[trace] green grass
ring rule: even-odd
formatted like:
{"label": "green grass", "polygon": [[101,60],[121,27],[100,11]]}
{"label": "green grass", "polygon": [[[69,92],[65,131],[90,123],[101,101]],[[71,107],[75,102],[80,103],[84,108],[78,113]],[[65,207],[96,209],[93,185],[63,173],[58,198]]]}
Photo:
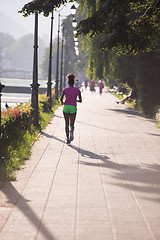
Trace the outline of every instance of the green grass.
{"label": "green grass", "polygon": [[157,122],[156,125],[159,129],[160,127],[160,122]]}
{"label": "green grass", "polygon": [[32,132],[28,130],[26,131],[21,131],[21,133],[16,137],[18,138],[3,146],[4,152],[3,150],[4,156],[4,160],[5,158],[4,164],[1,164],[1,168],[0,172],[1,174],[0,179],[16,180],[16,176],[15,172],[20,169],[21,165],[23,165],[25,160],[29,159],[31,151],[31,146],[34,141],[36,141],[36,137],[38,136],[39,131],[35,129],[32,129]]}
{"label": "green grass", "polygon": [[35,126],[31,125],[29,129],[25,130],[21,129],[19,129],[18,134],[11,139],[11,141],[6,141],[2,143],[2,150],[4,158],[4,162],[2,163],[1,161],[0,166],[0,180],[15,180],[16,178],[16,172],[25,164],[25,160],[28,160],[31,154],[31,148],[33,144],[37,139],[42,130],[46,128],[46,127],[50,122],[56,109],[58,108],[59,104],[58,102],[54,102],[53,109],[52,107],[52,112],[43,112],[41,111],[39,115],[39,126]]}
{"label": "green grass", "polygon": [[[127,100],[126,102],[131,106],[136,109],[141,113],[143,112],[139,109],[137,109],[137,107],[136,102],[135,102],[131,100]],[[123,95],[118,94],[114,93],[111,93],[120,100],[124,99]],[[160,128],[160,123],[158,120],[156,123],[156,127],[159,128]],[[151,118],[155,120],[156,118],[155,117]],[[146,117],[148,117],[147,115]]]}

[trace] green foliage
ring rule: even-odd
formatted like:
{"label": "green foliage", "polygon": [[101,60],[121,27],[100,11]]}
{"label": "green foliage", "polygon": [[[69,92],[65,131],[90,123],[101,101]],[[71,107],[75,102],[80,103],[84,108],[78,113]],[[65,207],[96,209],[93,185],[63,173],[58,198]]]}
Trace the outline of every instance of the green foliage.
{"label": "green foliage", "polygon": [[[82,20],[79,24],[78,29],[79,34],[88,35],[86,34],[95,35],[102,33],[104,34],[104,38],[101,44],[101,49],[110,49],[114,47],[119,47],[119,52],[124,53],[135,54],[141,51],[149,51],[154,49],[160,45],[160,27],[159,29],[160,21],[160,0],[143,0],[139,1],[131,0],[79,0],[81,14],[85,14],[87,18]],[[67,0],[35,0],[37,1],[32,1],[24,5],[24,6],[20,12],[25,16],[32,14],[36,11],[41,12],[47,17],[51,11],[52,12],[54,8],[58,7],[62,4],[66,4]]]}
{"label": "green foliage", "polygon": [[15,173],[25,162],[29,157],[31,153],[31,147],[33,142],[37,140],[37,137],[41,130],[45,128],[50,121],[51,117],[53,117],[53,114],[57,107],[59,105],[57,101],[53,99],[52,104],[52,112],[48,112],[48,109],[44,108],[44,101],[48,102],[48,99],[46,95],[42,95],[44,96],[39,96],[43,103],[39,109],[39,126],[34,126],[31,121],[31,108],[30,103],[18,105],[14,108],[10,108],[6,111],[2,111],[2,154],[5,160],[3,164],[0,164],[0,180],[8,179],[13,180],[16,178]]}
{"label": "green foliage", "polygon": [[12,45],[9,50],[9,53],[12,59],[14,59],[14,63],[15,67],[17,67],[27,69],[32,69],[32,61],[31,63],[33,49],[32,44],[33,46],[33,35],[31,34],[29,34],[25,36],[16,41]]}
{"label": "green foliage", "polygon": [[[147,116],[151,117],[155,117],[156,111],[156,107],[160,105],[160,83],[159,79],[160,71],[160,62],[159,51],[153,51],[149,53],[142,53],[135,56],[126,56],[122,55],[118,56],[112,52],[109,60],[108,73],[107,77],[109,78],[109,86],[112,87],[115,85],[119,87],[123,86],[126,82],[130,87],[135,89],[136,95],[136,108]],[[111,72],[114,72],[114,76],[112,79]]]}
{"label": "green foliage", "polygon": [[160,127],[160,122],[157,122],[156,124],[159,129]]}
{"label": "green foliage", "polygon": [[3,179],[8,179],[13,180],[16,178],[15,175],[15,171],[19,170],[22,164],[23,166],[24,162],[24,161],[28,159],[30,155],[31,151],[31,145],[33,141],[36,141],[36,137],[38,133],[38,131],[31,126],[31,129],[29,130],[19,129],[18,133],[13,139],[9,141],[6,139],[2,139],[2,152],[5,160],[4,164],[1,164],[0,167],[0,173],[1,173],[0,177],[1,181]]}
{"label": "green foliage", "polygon": [[[42,13],[43,11],[44,16],[48,16],[51,11],[52,13],[53,9],[60,7],[61,4],[63,4],[67,3],[67,0],[53,0],[55,1],[51,0],[35,0],[37,1],[32,1],[24,5],[24,6],[20,12],[21,14],[22,12],[25,17],[26,17],[30,15],[31,13],[32,15],[35,11],[39,11],[37,12]],[[70,0],[70,2],[72,2],[75,0]]]}
{"label": "green foliage", "polygon": [[48,99],[50,98],[45,95],[47,94],[42,94],[38,96],[39,106],[40,113],[41,112],[49,112],[49,102]]}
{"label": "green foliage", "polygon": [[2,111],[1,125],[2,127],[1,132],[2,130],[2,139],[8,141],[10,141],[14,139],[20,133],[18,132],[22,130],[21,129],[25,130],[29,128],[31,115],[31,108],[29,103],[25,104],[27,105],[21,104],[14,108],[11,107],[6,110]]}
{"label": "green foliage", "polygon": [[[100,1],[99,7],[96,12],[93,12],[93,14],[79,23],[78,30],[78,34],[94,36],[98,34],[103,33],[104,37],[101,42],[101,48],[104,50],[110,49],[114,47],[118,47],[118,52],[123,53],[136,54],[141,51],[150,51],[154,49],[160,45],[160,27],[159,29],[160,21],[160,1],[150,0],[135,1],[119,0],[114,1],[112,0],[107,0],[105,1]],[[83,5],[80,6],[83,8]]]}
{"label": "green foliage", "polygon": [[158,106],[156,112],[156,122],[158,127],[160,128],[160,106]]}
{"label": "green foliage", "polygon": [[81,63],[83,66],[83,70],[90,80],[91,79],[96,79],[94,80],[103,79],[104,77],[103,71],[104,67],[104,53],[100,51],[99,50],[99,46],[100,36],[96,36],[95,38],[91,38],[87,37],[83,38],[80,38],[80,43],[79,48],[82,53],[81,54]]}
{"label": "green foliage", "polygon": [[87,72],[88,64],[88,54],[85,42],[85,39],[81,36],[79,39],[79,47],[78,47],[80,51],[80,57],[79,55],[78,60],[75,64],[75,72],[79,73],[83,73],[83,75]]}
{"label": "green foliage", "polygon": [[75,68],[75,63],[77,62],[77,58],[75,53],[74,44],[75,46],[74,42],[73,33],[72,20],[71,16],[69,16],[63,21],[64,31],[64,43],[65,41],[64,50],[65,54],[64,61],[64,75],[66,75],[70,72],[74,72]]}
{"label": "green foliage", "polygon": [[[5,54],[4,59],[7,57],[12,59],[12,62],[14,62],[14,68],[19,68],[27,70],[32,70],[33,46],[33,36],[32,34],[28,34],[24,36],[17,40],[16,40],[11,36],[7,34],[0,33],[0,47],[2,50],[0,49],[0,52],[2,52]],[[44,43],[43,40],[39,39],[39,47],[40,45],[39,52],[39,62],[41,63],[42,60]],[[1,56],[2,58],[3,61],[3,56]]]}
{"label": "green foliage", "polygon": [[[155,112],[155,106],[160,104],[159,94],[160,90],[159,75],[159,67],[160,63],[159,59],[160,39],[160,0],[143,0],[139,1],[135,0],[79,0],[79,15],[78,36],[81,35],[81,39],[80,50],[83,54],[80,59],[81,62],[77,64],[77,67],[82,68],[90,79],[93,78],[94,80],[101,79],[105,80],[110,87],[116,85],[122,87],[127,83],[130,87],[135,89],[136,93],[136,100],[138,109],[149,116],[154,116]],[[33,10],[37,10],[47,15],[49,11],[53,10],[53,6],[58,6],[66,1],[37,0],[36,2],[25,5],[22,12],[27,15],[33,12]],[[67,59],[73,59],[70,55],[71,48],[67,48],[66,51]],[[69,68],[69,64],[65,71],[66,74]],[[70,47],[71,40],[66,45]],[[67,31],[66,40],[69,35]]]}
{"label": "green foliage", "polygon": [[[48,47],[44,49],[44,52],[41,64],[40,65],[41,70],[44,77],[46,78],[48,77],[48,73],[49,59],[49,47]],[[53,42],[52,47],[52,78],[55,79],[56,77],[56,62],[57,58],[56,60],[57,56],[57,39]],[[61,45],[60,47],[60,52],[61,50]]]}
{"label": "green foliage", "polygon": [[[97,12],[93,13],[92,16],[80,23],[79,28],[85,36],[82,38],[84,47],[87,55],[88,54],[87,74],[89,78],[98,79],[106,79],[107,85],[112,88],[115,85],[121,88],[127,83],[130,88],[134,88],[136,93],[136,107],[142,112],[148,116],[153,117],[155,116],[155,106],[160,105],[160,83],[157,77],[160,75],[159,68],[160,63],[159,50],[152,51],[150,50],[158,46],[157,38],[159,38],[159,34],[156,29],[159,23],[156,15],[158,8],[155,8],[153,1],[145,1],[105,1],[97,8]],[[80,1],[81,12],[85,11],[85,7],[88,1],[84,1],[84,6]],[[106,44],[108,50],[103,52],[99,50],[101,46],[106,47],[102,44]],[[143,50],[150,51],[149,53],[137,53],[140,51],[145,51]],[[135,53],[128,55],[120,53]],[[102,19],[104,13],[106,19]],[[84,33],[81,27],[84,27]],[[155,1],[155,5],[159,2]],[[104,7],[108,5],[108,9]],[[128,20],[130,24],[127,23]]]}
{"label": "green foliage", "polygon": [[154,52],[140,54],[134,59],[135,71],[135,82],[137,89],[137,96],[138,94],[137,102],[138,108],[144,113],[148,116],[154,117],[155,115],[155,107],[160,105],[160,83],[159,79],[160,73],[160,67],[159,69],[160,63],[159,52],[157,51],[152,51]]}
{"label": "green foliage", "polygon": [[[32,61],[31,61],[33,53],[33,34],[29,34],[22,37],[13,43],[9,49],[9,51],[8,51],[12,59],[14,59],[14,66],[18,68],[28,69],[31,70],[32,68]],[[41,63],[41,61],[43,54],[43,48],[44,44],[42,40],[40,38],[39,43],[39,47],[40,45],[39,52],[39,60]]]}
{"label": "green foliage", "polygon": [[135,67],[134,69],[133,61],[134,57],[130,55],[114,55],[116,56],[114,61],[116,61],[115,76],[115,78],[118,84],[119,85],[123,83],[127,83],[131,88],[135,87],[134,78],[135,80]]}
{"label": "green foliage", "polygon": [[[6,111],[2,111],[2,155],[4,156],[5,162],[5,171],[1,176],[1,178],[8,177],[12,179],[13,176],[14,178],[14,171],[19,169],[21,164],[23,164],[24,160],[28,158],[30,153],[30,146],[31,144],[35,139],[36,134],[34,133],[32,125],[30,128],[31,120],[31,108],[29,103],[25,105],[22,104],[14,108],[10,108]],[[3,168],[4,170],[4,166],[0,166]]]}

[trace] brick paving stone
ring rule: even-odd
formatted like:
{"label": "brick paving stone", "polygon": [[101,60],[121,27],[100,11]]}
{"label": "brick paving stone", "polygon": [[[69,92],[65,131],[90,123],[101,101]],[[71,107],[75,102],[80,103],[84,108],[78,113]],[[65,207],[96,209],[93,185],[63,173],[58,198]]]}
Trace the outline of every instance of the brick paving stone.
{"label": "brick paving stone", "polygon": [[0,191],[0,240],[105,240],[138,240],[142,239],[153,240],[160,240],[160,231],[159,227],[160,219],[160,130],[156,128],[154,121],[146,118],[141,115],[127,104],[117,106],[115,97],[106,92],[101,95],[84,90],[82,93],[83,97],[83,103],[78,105],[78,110],[75,128],[75,138],[70,146],[65,144],[64,121],[61,106],[56,112],[51,124],[49,124],[32,148],[32,155],[23,168],[17,174],[17,180],[13,182],[7,182]]}

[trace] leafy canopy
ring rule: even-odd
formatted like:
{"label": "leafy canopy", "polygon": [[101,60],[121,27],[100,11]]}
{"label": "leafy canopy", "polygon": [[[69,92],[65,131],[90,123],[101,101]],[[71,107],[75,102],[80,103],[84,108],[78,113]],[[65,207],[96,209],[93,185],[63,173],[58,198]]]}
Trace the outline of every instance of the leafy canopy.
{"label": "leafy canopy", "polygon": [[[21,13],[23,13],[23,16],[27,17],[28,16],[31,14],[32,14],[36,11],[40,12],[38,13],[43,13],[46,17],[48,16],[50,12],[52,12],[54,8],[59,8],[60,6],[65,4],[65,3],[69,2],[67,0],[34,0],[30,2],[26,3],[20,12]],[[69,0],[70,3],[71,2],[72,2],[75,0]]]}
{"label": "leafy canopy", "polygon": [[[160,46],[160,41],[159,43],[160,35],[160,0],[143,0],[139,1],[135,0],[98,0],[100,1],[92,0],[98,4],[96,4],[97,8],[90,16],[80,22],[78,28],[78,34],[88,35],[92,37],[98,34],[103,34],[104,39],[101,43],[101,47],[103,50],[110,49],[114,47],[118,47],[121,53],[132,53],[136,54],[140,51],[149,51],[154,49]],[[83,5],[81,4],[82,9],[85,1],[87,4],[87,0],[83,0]]]}
{"label": "leafy canopy", "polygon": [[[88,36],[93,37],[99,34],[103,34],[103,40],[100,45],[103,50],[110,49],[114,47],[117,47],[121,53],[131,53],[135,54],[141,51],[150,51],[156,48],[160,47],[160,0],[80,0],[76,2],[80,3],[80,9],[85,12],[84,16],[88,16],[81,21],[78,26],[78,34],[81,34],[85,36],[90,35]],[[46,17],[56,7],[60,7],[61,4],[65,4],[68,0],[35,0],[24,5],[24,6],[20,12],[25,16],[27,16],[36,11],[43,13]],[[73,2],[73,0],[69,0],[69,2]]]}

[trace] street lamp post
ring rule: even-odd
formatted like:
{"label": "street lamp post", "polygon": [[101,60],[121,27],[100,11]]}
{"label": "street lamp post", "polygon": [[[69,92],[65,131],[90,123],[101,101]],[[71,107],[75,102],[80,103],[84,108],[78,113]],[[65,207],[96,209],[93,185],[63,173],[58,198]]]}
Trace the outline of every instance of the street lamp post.
{"label": "street lamp post", "polygon": [[34,39],[34,48],[33,65],[33,81],[31,85],[32,90],[31,103],[33,120],[32,121],[34,125],[38,125],[38,89],[40,85],[38,83],[38,12],[35,12],[35,22]]}
{"label": "street lamp post", "polygon": [[2,89],[6,86],[0,83],[0,163],[4,162],[3,161],[2,156],[2,138],[1,133],[2,135],[1,128],[1,103]]}
{"label": "street lamp post", "polygon": [[62,85],[63,79],[62,81],[63,75],[63,52],[64,38],[64,27],[63,25],[62,32],[62,39],[61,52],[61,68],[60,81],[60,92],[62,91],[63,85],[62,87],[63,83]]}
{"label": "street lamp post", "polygon": [[52,43],[53,27],[53,19],[54,19],[53,15],[53,11],[52,10],[51,22],[51,26],[50,41],[50,45],[49,58],[49,62],[48,75],[47,90],[47,95],[49,98],[49,109],[51,112],[52,108],[52,98],[51,94],[52,82]]}
{"label": "street lamp post", "polygon": [[57,58],[56,73],[56,77],[55,92],[56,99],[57,101],[59,96],[58,91],[58,84],[59,80],[58,82],[59,74],[59,40],[60,26],[60,13],[58,16],[58,30],[57,45]]}
{"label": "street lamp post", "polygon": [[64,53],[63,60],[64,58],[63,62],[64,62],[63,66],[64,70],[63,69],[64,75],[63,73],[64,85],[64,89],[66,86],[66,77],[67,73],[66,64],[67,59],[66,61],[66,45],[65,41],[66,43],[65,35],[64,33]]}
{"label": "street lamp post", "polygon": [[[61,71],[60,86],[60,91],[62,91],[62,84],[64,88],[65,87],[66,87],[66,62],[67,62],[66,57],[66,53],[64,45],[65,45],[65,40],[64,27],[65,27],[63,24],[62,33],[62,43],[61,58]],[[71,13],[73,20],[76,23],[74,24],[72,21],[72,26],[75,28],[77,25],[77,23],[75,19],[76,18],[73,18],[73,17],[76,13],[76,8],[74,4],[73,4],[71,8],[70,9],[70,13]],[[63,72],[63,68],[64,66],[64,70]],[[74,25],[76,24],[76,26]],[[64,57],[64,61],[63,59]],[[63,78],[63,80],[61,79]],[[63,74],[63,77],[62,76]]]}

